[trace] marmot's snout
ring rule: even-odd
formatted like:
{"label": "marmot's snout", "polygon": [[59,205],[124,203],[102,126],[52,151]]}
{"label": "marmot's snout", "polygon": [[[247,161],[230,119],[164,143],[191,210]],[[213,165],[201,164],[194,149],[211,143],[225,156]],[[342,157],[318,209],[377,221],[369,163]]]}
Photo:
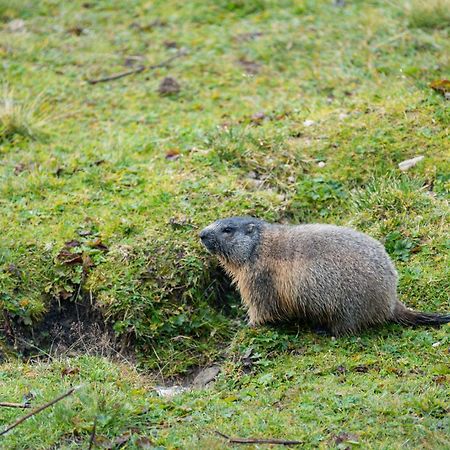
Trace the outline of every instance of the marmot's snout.
{"label": "marmot's snout", "polygon": [[212,226],[207,226],[209,227],[204,228],[199,234],[202,244],[206,247],[208,251],[213,252],[215,251],[216,247],[216,240],[214,230],[210,227]]}

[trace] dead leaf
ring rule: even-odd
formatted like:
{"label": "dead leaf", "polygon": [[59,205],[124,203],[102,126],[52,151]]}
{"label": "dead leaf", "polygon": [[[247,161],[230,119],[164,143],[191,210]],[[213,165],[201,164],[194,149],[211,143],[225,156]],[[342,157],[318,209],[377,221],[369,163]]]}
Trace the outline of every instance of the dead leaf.
{"label": "dead leaf", "polygon": [[58,292],[59,299],[62,300],[66,300],[71,297],[72,297],[73,293],[68,291],[64,289],[62,289],[62,290]]}
{"label": "dead leaf", "polygon": [[141,56],[127,56],[124,61],[124,65],[127,67],[133,67],[137,65],[142,65],[144,58]]}
{"label": "dead leaf", "polygon": [[73,253],[68,250],[64,249],[62,250],[61,250],[57,256],[57,259],[61,261],[62,263],[67,265],[82,264],[83,260],[81,254],[77,253]]}
{"label": "dead leaf", "polygon": [[430,87],[434,90],[440,93],[445,96],[446,96],[447,93],[450,93],[450,80],[444,79],[440,80],[436,80],[430,83]]}
{"label": "dead leaf", "polygon": [[[337,435],[335,435],[333,439],[335,444],[338,445],[343,443],[358,444],[359,442],[359,436],[352,433],[342,432]],[[347,449],[345,450],[352,448],[349,446],[345,448]]]}
{"label": "dead leaf", "polygon": [[72,241],[69,241],[64,244],[66,248],[73,248],[80,247],[81,243],[79,241],[75,240],[70,240]]}
{"label": "dead leaf", "polygon": [[83,253],[82,256],[83,263],[83,267],[84,271],[88,271],[87,270],[95,265],[90,256],[90,255]]}
{"label": "dead leaf", "polygon": [[75,367],[76,368],[70,368],[66,367],[61,370],[61,375],[62,377],[67,376],[77,375],[80,371],[80,369]]}
{"label": "dead leaf", "polygon": [[170,49],[175,49],[179,48],[179,46],[177,42],[173,41],[164,41],[163,44],[165,48]]}
{"label": "dead leaf", "polygon": [[94,233],[90,230],[79,230],[78,229],[77,234],[82,237],[88,236],[93,234]]}
{"label": "dead leaf", "polygon": [[267,117],[265,113],[261,111],[256,113],[251,116],[251,122],[256,125],[257,125],[261,124],[263,120]]}
{"label": "dead leaf", "polygon": [[184,215],[180,215],[176,217],[171,217],[169,220],[169,224],[174,228],[182,228],[188,226],[188,227],[192,227],[191,221],[190,218]]}
{"label": "dead leaf", "polygon": [[9,263],[7,270],[10,274],[15,276],[19,278],[21,277],[21,273],[17,266],[15,264],[11,263],[10,265]]}
{"label": "dead leaf", "polygon": [[243,33],[236,35],[234,39],[238,42],[247,42],[253,40],[260,37],[264,35],[264,33],[256,31],[257,32],[251,32]]}
{"label": "dead leaf", "polygon": [[261,64],[254,61],[248,60],[244,58],[240,58],[238,61],[238,64],[243,67],[243,68],[247,74],[251,75],[255,75],[259,73],[261,69]]}
{"label": "dead leaf", "polygon": [[80,26],[74,26],[67,29],[67,31],[68,33],[73,35],[78,36],[82,35],[84,33],[84,29]]}
{"label": "dead leaf", "polygon": [[433,376],[433,380],[436,384],[440,385],[449,384],[450,380],[450,376],[446,375],[438,375],[434,377]]}
{"label": "dead leaf", "polygon": [[168,160],[175,160],[179,159],[181,155],[178,149],[171,149],[167,151],[165,157]]}
{"label": "dead leaf", "polygon": [[23,163],[20,163],[16,165],[14,169],[14,175],[18,175],[27,169],[27,165]]}
{"label": "dead leaf", "polygon": [[165,77],[161,82],[159,86],[158,91],[161,96],[168,96],[173,95],[179,93],[181,88],[179,82],[178,84],[177,80],[172,77]]}
{"label": "dead leaf", "polygon": [[142,436],[143,437],[139,437],[135,442],[135,443],[138,448],[149,449],[153,447],[153,443],[152,442],[149,438]]}
{"label": "dead leaf", "polygon": [[100,448],[109,450],[113,449],[116,445],[115,442],[112,441],[108,438],[104,436],[100,435],[96,435],[94,439],[94,442],[96,446]]}
{"label": "dead leaf", "polygon": [[101,241],[102,240],[98,238],[93,241],[87,242],[87,245],[92,248],[96,249],[106,252],[110,249]]}

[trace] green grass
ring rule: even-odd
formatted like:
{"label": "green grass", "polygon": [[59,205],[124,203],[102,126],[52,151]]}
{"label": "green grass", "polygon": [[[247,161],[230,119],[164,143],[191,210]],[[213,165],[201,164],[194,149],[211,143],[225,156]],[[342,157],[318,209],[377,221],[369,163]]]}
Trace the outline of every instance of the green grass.
{"label": "green grass", "polygon": [[[227,361],[219,386],[209,393],[187,394],[172,402],[155,398],[153,394],[131,396],[130,405],[152,409],[150,426],[132,408],[99,428],[108,439],[136,426],[142,435],[157,429],[156,441],[162,446],[187,448],[224,446],[212,429],[236,435],[293,435],[312,447],[327,446],[341,431],[359,435],[364,448],[442,448],[446,440],[441,404],[448,393],[447,384],[434,380],[446,359],[446,331],[385,329],[364,334],[362,348],[355,337],[334,342],[302,331],[298,336],[270,330],[255,332],[268,344],[261,347],[257,374],[243,375],[233,356],[240,339],[253,339],[253,331],[245,331],[244,314],[216,266],[197,240],[198,229],[221,216],[251,214],[272,221],[304,222],[319,221],[353,226],[382,240],[400,272],[400,296],[409,306],[424,310],[449,312],[449,208],[448,101],[429,87],[432,81],[448,78],[449,27],[444,2],[395,4],[387,1],[348,1],[344,7],[333,6],[331,1],[132,1],[66,2],[51,0],[40,2],[0,2],[1,86],[9,86],[0,102],[0,301],[4,351],[10,354],[13,337],[30,338],[34,326],[35,344],[48,352],[48,327],[56,307],[77,303],[92,304],[121,342],[136,350],[139,367],[169,378],[214,361]],[[114,386],[123,375],[120,367],[95,357],[73,361],[86,367],[75,378],[88,386],[63,403],[7,437],[10,448],[46,448],[68,435],[67,444],[83,448],[103,397],[108,411],[130,394],[129,387]],[[42,402],[66,388],[70,380],[59,377],[59,366],[70,363],[57,361],[50,364],[22,365],[11,362],[2,365],[2,390],[11,402],[28,389],[40,389]],[[159,64],[181,49],[187,53],[166,67],[91,86],[86,80],[129,70],[129,64]],[[377,370],[336,375],[333,366],[354,367],[358,360],[376,359]],[[157,89],[165,76],[175,77],[182,89],[175,95],[161,96]],[[403,174],[397,163],[420,154],[426,158]],[[89,372],[111,374],[110,384],[96,386]],[[269,405],[286,390],[286,408],[276,412]],[[134,373],[129,380],[138,390],[153,383]],[[20,411],[0,410],[2,424],[11,421]],[[5,98],[11,99],[15,114],[5,114]],[[85,424],[79,430],[67,415],[73,414]],[[16,19],[25,21],[18,31],[9,23]],[[23,347],[17,339],[18,352],[40,353]],[[306,355],[294,355],[292,348],[305,349]],[[402,376],[388,370],[401,365]]]}
{"label": "green grass", "polygon": [[[126,448],[141,448],[138,440],[143,437],[149,438],[156,448],[224,448],[225,443],[214,431],[237,437],[266,437],[301,440],[306,448],[343,448],[335,443],[348,434],[356,447],[371,448],[448,448],[449,404],[448,334],[444,331],[402,330],[396,326],[355,337],[333,341],[310,333],[269,329],[249,330],[237,334],[229,352],[229,359],[214,388],[190,392],[168,399],[158,397],[153,388],[155,381],[138,373],[126,364],[114,364],[104,359],[85,356],[27,365],[15,362],[3,365],[0,386],[7,401],[21,401],[24,394],[32,393],[32,406],[38,406],[66,391],[72,386],[82,386],[75,394],[24,423],[4,439],[5,448],[23,449],[28,448],[87,448],[94,421],[97,420],[96,434],[99,446],[114,442],[121,437],[131,435]],[[24,413],[4,408],[0,410],[0,423],[8,423]],[[242,363],[243,356],[250,349],[254,350],[251,354],[252,368]]]}
{"label": "green grass", "polygon": [[450,25],[450,5],[448,1],[444,0],[433,0],[431,1],[415,0],[410,3],[410,25],[413,27],[428,29],[426,28],[448,28]]}

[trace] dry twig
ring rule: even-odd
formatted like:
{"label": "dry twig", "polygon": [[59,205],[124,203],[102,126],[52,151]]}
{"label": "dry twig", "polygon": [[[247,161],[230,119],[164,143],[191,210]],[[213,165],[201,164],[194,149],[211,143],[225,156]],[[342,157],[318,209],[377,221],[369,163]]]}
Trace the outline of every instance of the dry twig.
{"label": "dry twig", "polygon": [[4,407],[19,408],[29,408],[32,406],[28,403],[16,403],[4,402],[0,402],[0,407]]}
{"label": "dry twig", "polygon": [[266,444],[289,445],[300,445],[304,442],[293,440],[274,439],[270,438],[238,438],[230,437],[216,430],[215,433],[222,437],[226,439],[231,443],[242,444]]}
{"label": "dry twig", "polygon": [[183,56],[187,54],[187,51],[182,49],[176,53],[176,54],[157,64],[152,65],[148,66],[141,65],[133,69],[108,76],[96,79],[91,79],[87,80],[89,84],[95,84],[114,80],[118,79],[134,74],[142,72],[146,70],[152,70],[168,66],[172,61]]}
{"label": "dry twig", "polygon": [[60,396],[45,404],[31,411],[31,412],[15,421],[14,423],[8,426],[2,431],[0,433],[0,437],[16,427],[26,420],[42,411],[58,402],[67,397],[77,390],[81,386],[72,388],[68,391]]}

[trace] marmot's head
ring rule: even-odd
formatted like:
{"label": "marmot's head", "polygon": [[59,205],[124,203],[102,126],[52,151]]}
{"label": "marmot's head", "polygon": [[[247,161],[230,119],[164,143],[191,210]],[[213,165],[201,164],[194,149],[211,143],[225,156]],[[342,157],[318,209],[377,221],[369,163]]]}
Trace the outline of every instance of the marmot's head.
{"label": "marmot's head", "polygon": [[260,239],[261,230],[265,222],[256,218],[248,217],[234,217],[219,220],[204,228],[199,235],[204,245],[211,253],[215,254],[227,262],[236,265],[241,265],[246,263],[255,255]]}

